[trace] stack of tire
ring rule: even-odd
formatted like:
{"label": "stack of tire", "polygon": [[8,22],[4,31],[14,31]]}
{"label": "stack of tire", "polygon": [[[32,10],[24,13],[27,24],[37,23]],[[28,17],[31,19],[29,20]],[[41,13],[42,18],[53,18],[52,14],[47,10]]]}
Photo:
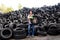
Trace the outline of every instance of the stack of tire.
{"label": "stack of tire", "polygon": [[15,28],[13,32],[13,37],[16,39],[21,39],[26,38],[27,34],[26,36],[26,30],[23,28],[18,28],[20,27],[16,28]]}
{"label": "stack of tire", "polygon": [[37,27],[36,30],[36,35],[39,36],[46,36],[47,34],[47,33],[43,28]]}
{"label": "stack of tire", "polygon": [[47,32],[49,35],[55,35],[59,34],[58,31],[59,30],[60,30],[57,24],[51,24],[50,23],[49,28]]}
{"label": "stack of tire", "polygon": [[10,27],[1,28],[0,31],[0,38],[5,39],[9,39],[13,38],[16,39],[21,39],[26,38],[27,34],[26,27],[23,27],[26,25],[20,24],[22,25],[18,25],[18,26],[14,28]]}

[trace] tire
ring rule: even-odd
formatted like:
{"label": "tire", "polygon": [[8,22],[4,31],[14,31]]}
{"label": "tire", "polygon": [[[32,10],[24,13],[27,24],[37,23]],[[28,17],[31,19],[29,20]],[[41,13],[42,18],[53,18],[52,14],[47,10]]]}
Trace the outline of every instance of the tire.
{"label": "tire", "polygon": [[58,28],[56,24],[50,24],[47,32],[49,35],[57,35],[58,33],[58,29],[57,31]]}
{"label": "tire", "polygon": [[[57,35],[57,31],[58,32],[56,28],[54,27],[53,27],[49,28],[50,29],[46,32],[50,35]],[[54,28],[55,28],[55,29],[54,30]]]}
{"label": "tire", "polygon": [[26,38],[26,34],[25,33],[23,34],[18,35],[16,34],[14,35],[14,39],[22,39]]}
{"label": "tire", "polygon": [[26,32],[24,28],[16,28],[14,32],[14,38],[17,39],[21,39],[26,38],[27,34],[26,36]]}
{"label": "tire", "polygon": [[48,34],[46,32],[42,31],[38,32],[38,34],[42,36],[46,36]]}
{"label": "tire", "polygon": [[20,24],[19,27],[22,28],[27,28],[28,26],[28,24]]}
{"label": "tire", "polygon": [[38,28],[36,32],[37,36],[41,35],[42,36],[46,36],[47,34],[47,32],[46,32],[40,28]]}
{"label": "tire", "polygon": [[5,39],[11,38],[12,36],[12,30],[9,28],[3,28],[1,31],[1,37]]}
{"label": "tire", "polygon": [[37,31],[38,35],[39,37],[39,35],[44,36],[48,35],[47,34],[47,32],[43,31],[39,31],[41,30]]}

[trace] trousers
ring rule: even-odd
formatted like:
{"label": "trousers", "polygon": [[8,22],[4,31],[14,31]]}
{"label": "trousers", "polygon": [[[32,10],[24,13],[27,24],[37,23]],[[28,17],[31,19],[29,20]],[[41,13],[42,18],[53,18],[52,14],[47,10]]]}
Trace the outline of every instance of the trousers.
{"label": "trousers", "polygon": [[[30,24],[28,25],[28,35],[30,36],[32,32],[32,35],[34,35],[34,25],[33,24]],[[31,32],[31,31],[33,31]]]}

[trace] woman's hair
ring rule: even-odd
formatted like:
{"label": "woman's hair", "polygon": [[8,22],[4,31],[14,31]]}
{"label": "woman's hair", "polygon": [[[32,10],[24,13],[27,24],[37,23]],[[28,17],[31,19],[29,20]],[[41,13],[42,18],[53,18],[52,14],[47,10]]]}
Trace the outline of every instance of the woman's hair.
{"label": "woman's hair", "polygon": [[31,8],[29,11],[29,12],[32,11],[32,15],[33,13],[32,9]]}

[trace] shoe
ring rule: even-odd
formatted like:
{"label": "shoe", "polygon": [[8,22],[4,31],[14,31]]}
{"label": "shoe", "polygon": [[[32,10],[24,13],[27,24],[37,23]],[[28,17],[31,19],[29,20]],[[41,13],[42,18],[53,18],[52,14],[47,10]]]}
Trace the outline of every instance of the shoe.
{"label": "shoe", "polygon": [[30,36],[27,36],[27,38],[30,38]]}
{"label": "shoe", "polygon": [[34,35],[31,36],[34,37]]}

